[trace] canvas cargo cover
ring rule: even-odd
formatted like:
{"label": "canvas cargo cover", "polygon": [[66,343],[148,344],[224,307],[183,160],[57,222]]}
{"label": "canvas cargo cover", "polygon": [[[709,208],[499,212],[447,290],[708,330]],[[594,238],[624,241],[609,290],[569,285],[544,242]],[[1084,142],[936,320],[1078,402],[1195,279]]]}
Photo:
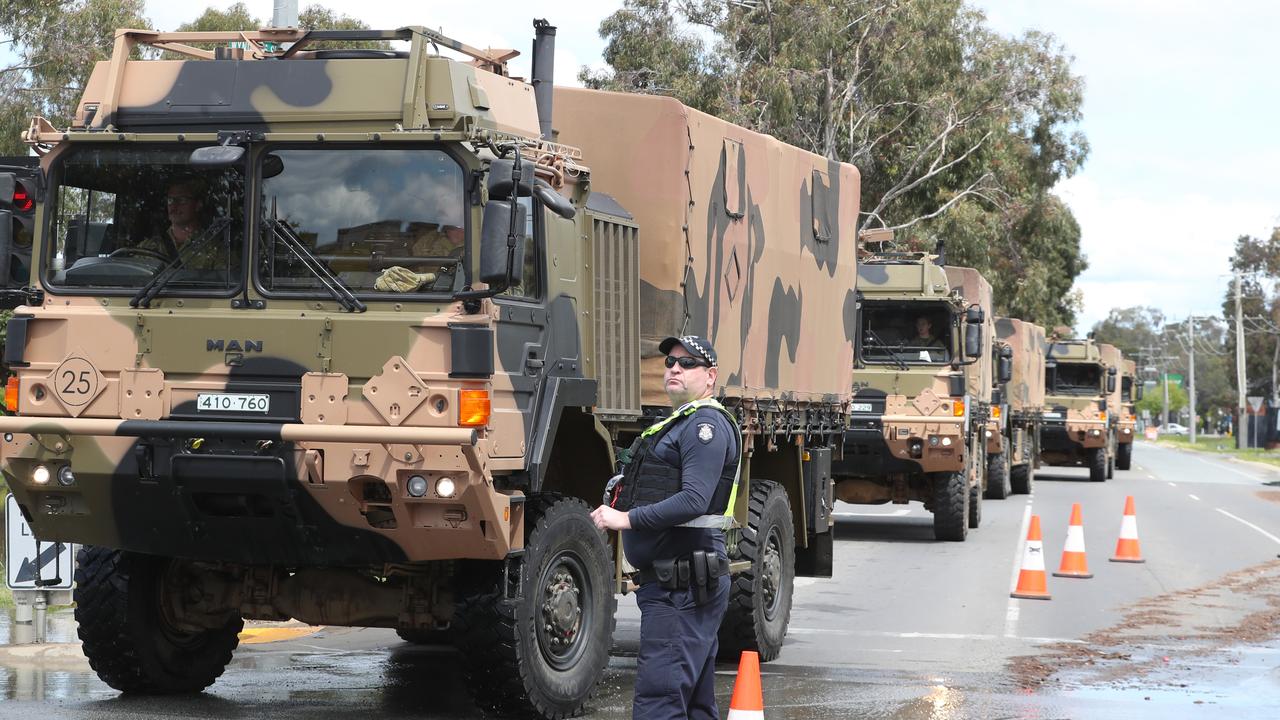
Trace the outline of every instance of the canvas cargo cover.
{"label": "canvas cargo cover", "polygon": [[1012,368],[1011,379],[1007,386],[1009,407],[1015,411],[1039,411],[1044,404],[1045,384],[1044,352],[1045,330],[1040,326],[1014,318],[997,318],[996,325],[997,337],[1012,349]]}
{"label": "canvas cargo cover", "polygon": [[966,307],[976,304],[983,309],[984,315],[982,353],[978,361],[965,366],[968,394],[982,402],[990,403],[993,381],[991,355],[995,333],[995,323],[992,305],[993,295],[991,285],[976,269],[957,266],[946,266],[947,280],[952,291],[957,292],[963,297]]}
{"label": "canvas cargo cover", "polygon": [[726,396],[779,397],[786,394],[797,400],[848,400],[852,390],[856,263],[856,227],[860,186],[859,173],[853,165],[834,162],[687,107],[672,98],[557,87],[553,114],[558,142],[581,148],[593,192],[611,195],[639,224],[642,403],[659,405],[668,403],[662,384],[663,365],[656,347],[665,336],[685,333],[708,337],[719,354],[719,384]]}

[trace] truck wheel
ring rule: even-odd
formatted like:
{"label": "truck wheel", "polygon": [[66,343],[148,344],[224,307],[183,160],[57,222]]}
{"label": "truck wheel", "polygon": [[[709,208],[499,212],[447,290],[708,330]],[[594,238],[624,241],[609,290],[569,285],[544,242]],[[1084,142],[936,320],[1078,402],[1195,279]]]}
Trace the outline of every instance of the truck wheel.
{"label": "truck wheel", "polygon": [[987,499],[1006,499],[1011,492],[1011,482],[1007,448],[1000,453],[988,455],[988,464],[987,471],[988,485],[985,495]]}
{"label": "truck wheel", "polygon": [[965,541],[967,534],[967,524],[969,511],[968,504],[970,494],[966,476],[963,472],[932,473],[933,493],[934,532],[936,540],[949,541]]}
{"label": "truck wheel", "polygon": [[1094,482],[1102,482],[1106,480],[1108,460],[1105,447],[1103,448],[1097,448],[1090,451],[1090,480]]}
{"label": "truck wheel", "polygon": [[763,662],[773,660],[779,655],[786,633],[792,606],[795,569],[795,535],[789,499],[784,489],[774,481],[751,479],[747,526],[742,528],[731,561],[749,561],[749,568],[732,577],[728,605],[719,633],[719,656],[727,660],[737,659],[742,650],[756,650]]}
{"label": "truck wheel", "polygon": [[1010,473],[1010,482],[1013,494],[1030,494],[1033,488],[1034,476],[1034,471],[1031,464],[1029,463],[1011,468]]}
{"label": "truck wheel", "polygon": [[155,694],[197,693],[212,684],[223,672],[237,646],[243,622],[238,613],[230,615],[225,625],[215,629],[193,630],[175,627],[167,618],[163,601],[171,563],[170,559],[90,546],[79,549],[75,574],[74,613],[84,654],[102,682],[124,693]]}
{"label": "truck wheel", "polygon": [[1106,477],[1108,479],[1114,479],[1115,463],[1115,458],[1114,453],[1108,456],[1107,462]]}
{"label": "truck wheel", "polygon": [[1118,469],[1127,470],[1131,469],[1131,462],[1133,447],[1133,443],[1126,443],[1118,446],[1116,460],[1115,464]]}
{"label": "truck wheel", "polygon": [[452,626],[454,642],[461,651],[466,676],[477,704],[502,714],[531,715],[552,720],[579,714],[601,678],[610,650],[616,605],[612,555],[603,533],[593,526],[588,506],[579,499],[535,494],[526,501],[526,543],[524,552],[505,580],[501,564],[483,563],[470,574],[470,582],[461,583],[460,601]]}

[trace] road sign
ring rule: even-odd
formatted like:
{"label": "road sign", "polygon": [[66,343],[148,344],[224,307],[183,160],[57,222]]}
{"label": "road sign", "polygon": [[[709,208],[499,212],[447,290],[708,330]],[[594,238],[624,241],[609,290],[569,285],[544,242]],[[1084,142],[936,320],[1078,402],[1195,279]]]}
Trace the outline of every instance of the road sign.
{"label": "road sign", "polygon": [[1248,396],[1247,400],[1253,414],[1259,414],[1262,408],[1264,397],[1260,396]]}
{"label": "road sign", "polygon": [[71,589],[75,546],[69,544],[48,542],[40,544],[38,558],[36,539],[22,515],[15,498],[11,494],[6,497],[5,514],[6,540],[6,582],[10,589],[36,589],[36,567],[39,566],[39,575],[42,581],[57,579],[61,581],[56,584],[41,586],[45,589]]}

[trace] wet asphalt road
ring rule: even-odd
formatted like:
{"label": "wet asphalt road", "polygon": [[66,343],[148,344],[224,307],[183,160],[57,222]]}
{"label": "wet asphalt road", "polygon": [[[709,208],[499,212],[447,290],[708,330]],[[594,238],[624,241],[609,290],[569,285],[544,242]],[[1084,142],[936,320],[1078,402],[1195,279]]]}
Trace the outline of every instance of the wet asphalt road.
{"label": "wet asphalt road", "polygon": [[[1183,631],[1238,622],[1229,599],[1183,601],[1161,618],[1182,627],[1126,645],[1118,668],[1155,657],[1157,668],[1137,676],[1122,671],[1100,679],[1071,668],[1053,668],[1050,682],[1034,683],[1013,670],[1012,658],[1046,658],[1053,648],[1076,648],[1121,626],[1137,604],[1215,583],[1228,574],[1274,561],[1280,551],[1280,483],[1280,471],[1139,444],[1132,469],[1105,483],[1089,483],[1084,469],[1042,468],[1031,495],[983,503],[983,524],[965,543],[934,543],[930,516],[917,506],[838,506],[835,578],[829,580],[799,579],[788,641],[780,659],[764,667],[766,718],[988,718],[1277,717],[1280,706],[1280,629],[1274,626],[1192,652]],[[194,698],[121,698],[95,678],[73,644],[54,643],[44,648],[0,648],[0,718],[349,718],[482,718],[465,693],[453,649],[406,646],[391,631],[329,628],[305,636],[271,642],[289,631],[267,630],[243,644],[223,678],[206,693]],[[1030,512],[1041,515],[1047,566],[1056,570],[1072,502],[1082,503],[1089,563],[1096,577],[1086,580],[1049,578],[1050,601],[1009,599]],[[639,615],[631,598],[621,598],[613,659],[587,718],[627,718],[633,684]],[[1135,496],[1145,565],[1110,563],[1126,494]],[[735,668],[721,666],[717,683],[725,713]],[[71,641],[75,631],[64,617],[57,620],[53,640]],[[0,619],[0,643],[9,640],[7,620]]]}

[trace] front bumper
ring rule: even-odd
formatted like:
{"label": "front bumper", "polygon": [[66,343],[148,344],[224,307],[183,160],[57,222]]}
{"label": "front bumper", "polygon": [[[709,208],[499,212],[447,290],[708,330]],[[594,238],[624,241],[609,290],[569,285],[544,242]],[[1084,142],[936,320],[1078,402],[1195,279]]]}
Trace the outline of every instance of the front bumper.
{"label": "front bumper", "polygon": [[833,461],[832,474],[837,477],[876,478],[894,474],[907,474],[958,471],[964,469],[964,417],[931,417],[907,415],[884,415],[855,413],[851,416],[850,427],[844,434],[843,458]]}

